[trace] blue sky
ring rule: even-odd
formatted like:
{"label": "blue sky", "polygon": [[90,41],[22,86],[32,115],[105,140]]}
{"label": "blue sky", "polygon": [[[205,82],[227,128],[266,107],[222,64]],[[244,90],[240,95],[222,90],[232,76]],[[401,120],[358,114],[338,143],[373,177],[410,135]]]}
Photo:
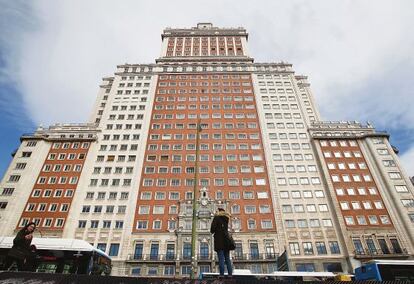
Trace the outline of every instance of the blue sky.
{"label": "blue sky", "polygon": [[18,147],[20,134],[31,132],[40,124],[47,125],[58,122],[85,122],[89,117],[102,77],[113,74],[117,64],[130,63],[153,63],[160,51],[160,34],[165,27],[192,27],[198,22],[212,22],[215,26],[234,27],[244,26],[248,31],[250,54],[258,62],[276,62],[283,61],[292,63],[297,74],[308,75],[316,101],[324,119],[371,121],[378,130],[387,130],[391,135],[391,142],[401,150],[400,156],[409,175],[414,175],[414,98],[411,84],[414,80],[414,35],[411,31],[414,17],[414,1],[293,0],[287,1],[221,1],[217,0],[198,2],[188,0],[166,1],[79,1],[56,1],[48,0],[28,1],[18,0],[14,1],[0,0],[0,135],[0,175],[4,173],[10,161],[10,153]]}
{"label": "blue sky", "polygon": [[0,176],[3,176],[12,158],[11,153],[19,147],[20,141],[19,139],[22,133],[28,133],[33,132],[35,125],[33,121],[28,117],[26,115],[25,111],[20,109],[18,106],[22,105],[21,97],[12,84],[0,84],[0,97],[2,101],[10,95],[11,99],[7,99],[9,103],[15,104],[16,107],[11,107],[3,103],[0,104],[1,109],[0,116],[1,123],[0,128],[1,137],[0,142]]}

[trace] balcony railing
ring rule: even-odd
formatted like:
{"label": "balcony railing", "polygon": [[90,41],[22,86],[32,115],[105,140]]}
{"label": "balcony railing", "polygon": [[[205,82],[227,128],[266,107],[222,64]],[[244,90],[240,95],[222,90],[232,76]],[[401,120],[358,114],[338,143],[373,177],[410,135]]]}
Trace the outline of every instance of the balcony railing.
{"label": "balcony railing", "polygon": [[233,253],[232,255],[232,259],[235,261],[241,261],[252,260],[250,261],[259,260],[273,260],[277,259],[278,255],[275,253],[255,253],[253,254],[249,253],[241,254]]}
{"label": "balcony railing", "polygon": [[407,249],[403,248],[399,249],[395,249],[389,248],[387,250],[377,249],[373,250],[375,249],[367,250],[369,249],[358,250],[354,251],[355,256],[358,258],[370,258],[377,257],[375,258],[382,257],[386,258],[389,257],[402,257],[407,256],[409,255]]}
{"label": "balcony railing", "polygon": [[[155,255],[155,254],[132,254],[128,256],[128,261],[147,262],[152,262],[175,261],[182,261],[186,262],[191,261],[191,255],[162,254]],[[275,253],[265,253],[249,254],[251,253],[238,254],[233,252],[231,255],[232,260],[237,262],[244,261],[264,261],[269,260],[273,261],[277,259],[278,255]],[[198,261],[219,261],[216,253],[208,254],[199,254],[195,256]]]}
{"label": "balcony railing", "polygon": [[[180,255],[180,256],[173,254],[157,254],[159,255],[151,254],[137,254],[133,255],[133,254],[128,256],[128,260],[133,261],[174,261],[178,260],[191,261],[191,255]],[[202,254],[204,255],[197,255],[197,259],[200,260],[210,260],[212,259],[212,255],[206,255]]]}
{"label": "balcony railing", "polygon": [[176,259],[176,255],[174,254],[133,254],[128,256],[128,260],[135,261],[175,261]]}

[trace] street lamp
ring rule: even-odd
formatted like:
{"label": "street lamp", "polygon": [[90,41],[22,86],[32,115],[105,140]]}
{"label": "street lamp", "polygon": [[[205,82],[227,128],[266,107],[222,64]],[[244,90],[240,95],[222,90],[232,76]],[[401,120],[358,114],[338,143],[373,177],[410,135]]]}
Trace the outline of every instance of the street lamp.
{"label": "street lamp", "polygon": [[197,264],[196,253],[197,221],[197,198],[196,198],[198,179],[198,167],[199,145],[199,134],[201,131],[201,120],[199,119],[197,123],[196,136],[196,145],[195,168],[194,180],[193,195],[193,201],[192,224],[192,228],[191,251],[191,262],[192,266],[191,273],[191,279],[196,279],[197,275]]}

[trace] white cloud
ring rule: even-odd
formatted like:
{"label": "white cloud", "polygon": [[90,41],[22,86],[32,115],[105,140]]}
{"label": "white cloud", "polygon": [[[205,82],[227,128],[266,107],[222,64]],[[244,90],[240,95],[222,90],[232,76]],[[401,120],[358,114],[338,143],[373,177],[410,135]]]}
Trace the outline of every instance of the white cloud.
{"label": "white cloud", "polygon": [[400,160],[404,167],[405,172],[410,176],[414,176],[414,146],[413,146],[403,154],[400,156]]}
{"label": "white cloud", "polygon": [[[251,54],[259,61],[290,61],[297,71],[309,75],[318,102],[329,118],[339,113],[334,108],[339,107],[345,116],[367,114],[363,109],[369,105],[365,104],[344,110],[340,100],[347,100],[361,86],[398,71],[398,68],[413,61],[413,54],[410,49],[414,43],[414,36],[410,31],[414,2],[362,1],[288,1],[264,1],[260,5],[247,1],[213,1],[196,6],[193,1],[157,1],[153,3],[133,1],[114,2],[102,1],[68,1],[64,2],[48,1],[35,2],[34,15],[38,20],[37,29],[26,33],[20,44],[21,53],[16,55],[16,61],[21,71],[19,79],[34,120],[48,122],[59,120],[83,120],[91,107],[101,77],[113,73],[116,64],[127,62],[153,62],[160,52],[160,33],[165,26],[190,26],[199,21],[210,21],[223,26],[245,26],[250,33]],[[373,98],[377,95],[367,93],[357,101]],[[75,113],[71,110],[71,106],[81,106]],[[401,106],[407,107],[407,101],[402,100]]]}
{"label": "white cloud", "polygon": [[[381,129],[414,128],[414,101],[411,97],[414,68],[414,35],[411,31],[414,14],[414,1],[310,1],[306,0],[276,1],[189,1],[33,1],[31,20],[25,20],[32,25],[23,29],[13,29],[15,23],[9,25],[10,31],[15,31],[21,36],[13,38],[16,51],[10,54],[9,68],[17,71],[17,82],[23,94],[26,106],[35,122],[46,124],[63,121],[85,121],[88,117],[97,92],[101,77],[113,74],[116,64],[126,63],[152,63],[159,54],[161,42],[160,34],[165,26],[189,27],[203,21],[211,21],[217,26],[235,27],[245,26],[249,33],[251,55],[259,62],[270,61],[285,61],[293,63],[297,73],[309,75],[315,97],[324,118],[336,120],[348,119],[357,120],[371,120]],[[21,10],[28,10],[25,5]]]}

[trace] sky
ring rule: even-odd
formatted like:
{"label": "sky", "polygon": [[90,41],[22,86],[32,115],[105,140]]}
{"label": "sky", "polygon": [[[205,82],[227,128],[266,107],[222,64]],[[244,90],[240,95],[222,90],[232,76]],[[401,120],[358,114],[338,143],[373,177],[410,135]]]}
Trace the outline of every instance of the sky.
{"label": "sky", "polygon": [[297,74],[308,76],[315,99],[324,120],[356,120],[362,122],[370,121],[378,130],[385,130],[391,134],[391,143],[400,149],[400,157],[407,174],[414,176],[414,96],[411,85],[414,80],[414,32],[414,1],[347,0],[291,0],[287,1],[273,0],[249,1],[241,0],[179,1],[146,1],[126,0],[120,1],[90,0],[52,1],[0,0],[0,177],[4,174],[11,160],[11,154],[19,145],[19,137],[24,133],[31,133],[40,125],[46,126],[58,122],[86,122],[92,109],[102,77],[113,75],[117,64],[130,63],[153,63],[160,54],[162,30],[166,27],[193,27],[199,22],[210,22],[219,27],[245,27],[249,33],[249,52],[256,62],[290,62]]}

